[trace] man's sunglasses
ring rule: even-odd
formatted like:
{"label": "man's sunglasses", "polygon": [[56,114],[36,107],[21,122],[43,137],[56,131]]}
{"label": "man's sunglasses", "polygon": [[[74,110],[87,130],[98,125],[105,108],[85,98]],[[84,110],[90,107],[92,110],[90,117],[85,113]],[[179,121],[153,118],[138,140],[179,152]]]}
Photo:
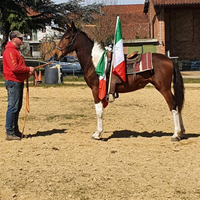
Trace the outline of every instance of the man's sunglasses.
{"label": "man's sunglasses", "polygon": [[19,38],[21,40],[23,40],[23,37],[16,37]]}

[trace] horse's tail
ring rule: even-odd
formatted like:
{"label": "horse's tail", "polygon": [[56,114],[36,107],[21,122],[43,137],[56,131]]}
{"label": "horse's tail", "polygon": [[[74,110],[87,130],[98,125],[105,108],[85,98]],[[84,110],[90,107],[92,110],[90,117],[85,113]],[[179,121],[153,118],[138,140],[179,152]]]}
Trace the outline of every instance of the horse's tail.
{"label": "horse's tail", "polygon": [[184,87],[183,80],[182,76],[178,67],[178,64],[174,62],[173,61],[174,70],[173,85],[174,89],[174,93],[175,103],[178,108],[178,111],[180,114],[183,107],[184,99]]}

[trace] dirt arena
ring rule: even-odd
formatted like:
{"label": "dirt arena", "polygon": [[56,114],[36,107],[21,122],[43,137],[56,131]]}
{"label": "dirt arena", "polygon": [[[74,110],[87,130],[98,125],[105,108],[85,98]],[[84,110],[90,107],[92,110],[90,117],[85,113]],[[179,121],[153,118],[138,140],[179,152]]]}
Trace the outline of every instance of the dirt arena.
{"label": "dirt arena", "polygon": [[[40,87],[30,88],[30,112],[27,117],[25,132],[28,138],[18,141],[5,141],[5,114],[7,105],[5,88],[0,88],[1,95],[0,100],[1,109],[0,114],[1,119],[0,124],[0,200],[122,200],[200,200],[200,84],[185,84],[185,103],[183,111],[183,119],[186,129],[187,139],[180,142],[170,142],[173,131],[173,123],[172,116],[163,97],[154,88],[149,86],[142,90],[126,94],[120,94],[120,98],[109,104],[104,111],[104,141],[91,140],[91,137],[96,128],[96,118],[91,90],[84,84],[75,88],[70,86],[44,88]],[[24,105],[18,121],[22,130],[24,116]]]}

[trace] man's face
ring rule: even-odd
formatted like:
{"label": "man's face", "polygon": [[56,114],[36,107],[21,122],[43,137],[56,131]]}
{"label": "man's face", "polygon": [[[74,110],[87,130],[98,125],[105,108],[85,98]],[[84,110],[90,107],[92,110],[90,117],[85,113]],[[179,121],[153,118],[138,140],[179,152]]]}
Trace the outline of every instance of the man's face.
{"label": "man's face", "polygon": [[23,38],[21,37],[17,37],[12,39],[13,41],[16,45],[16,46],[20,47],[23,43]]}

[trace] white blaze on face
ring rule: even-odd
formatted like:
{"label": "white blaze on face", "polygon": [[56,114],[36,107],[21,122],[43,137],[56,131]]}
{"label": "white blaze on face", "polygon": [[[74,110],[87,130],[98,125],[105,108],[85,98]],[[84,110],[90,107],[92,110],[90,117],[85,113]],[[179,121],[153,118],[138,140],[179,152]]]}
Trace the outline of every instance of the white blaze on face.
{"label": "white blaze on face", "polygon": [[102,55],[103,51],[103,49],[101,49],[100,45],[95,42],[94,45],[93,49],[92,50],[92,60],[95,67],[95,69]]}

